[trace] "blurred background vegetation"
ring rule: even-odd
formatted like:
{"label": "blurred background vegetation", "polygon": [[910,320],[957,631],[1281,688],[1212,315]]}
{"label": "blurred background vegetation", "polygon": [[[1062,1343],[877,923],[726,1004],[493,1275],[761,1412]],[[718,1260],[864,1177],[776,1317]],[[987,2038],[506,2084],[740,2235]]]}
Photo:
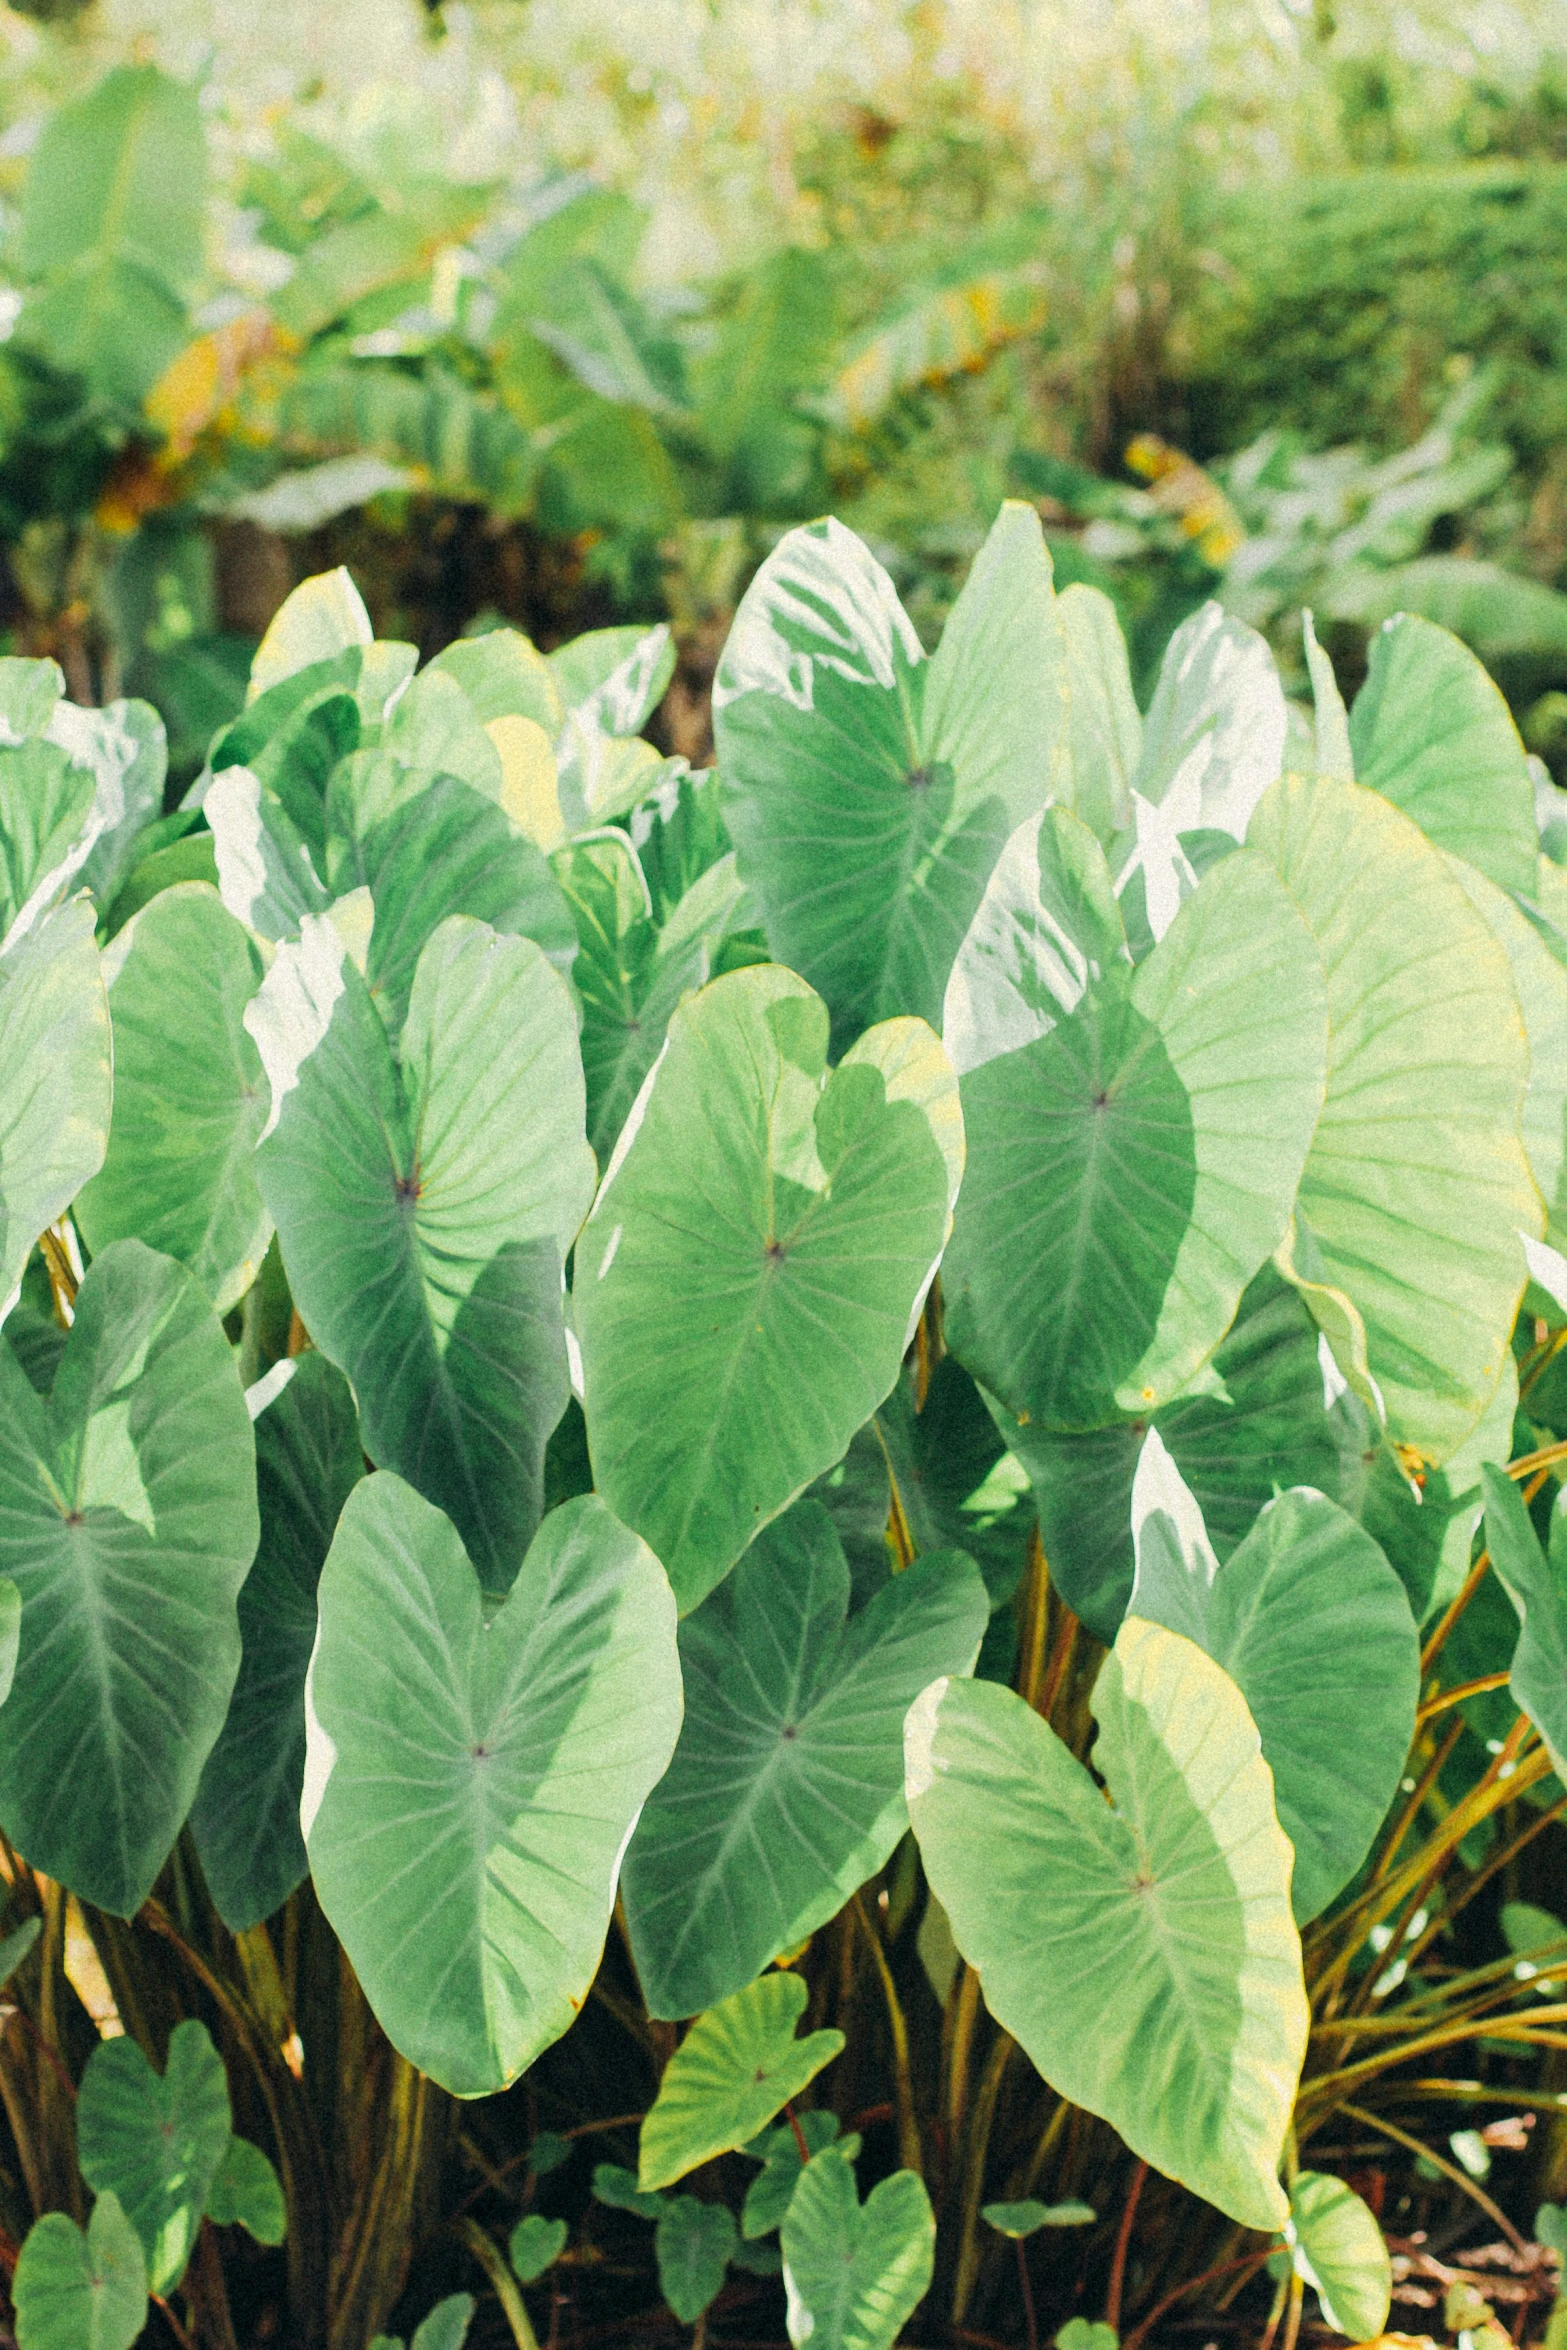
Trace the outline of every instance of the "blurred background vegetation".
{"label": "blurred background vegetation", "polygon": [[1117,598],[1144,676],[1183,612],[1215,591],[1296,659],[1304,605],[1352,686],[1370,625],[1402,606],[1455,626],[1498,671],[1533,749],[1567,769],[1567,0],[833,0],[339,0],[38,0],[0,14],[0,623],[13,649],[57,654],[79,699],[136,689],[165,709],[181,781],[238,695],[251,645],[293,578],[345,559],[383,632],[438,645],[503,615],[547,645],[590,624],[668,613],[682,662],[659,723],[671,749],[706,756],[706,678],[738,591],[781,528],[831,506],[873,543],[932,636],[1002,495],[1039,500],[1061,576],[1094,580]]}

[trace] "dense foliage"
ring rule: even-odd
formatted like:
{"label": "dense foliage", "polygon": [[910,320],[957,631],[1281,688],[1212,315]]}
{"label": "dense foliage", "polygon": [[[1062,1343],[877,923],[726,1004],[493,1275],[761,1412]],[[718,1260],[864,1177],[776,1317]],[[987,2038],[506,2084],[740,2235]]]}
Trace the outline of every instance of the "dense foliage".
{"label": "dense foliage", "polygon": [[[533,2341],[525,2287],[593,2295],[651,2222],[659,2298],[683,2324],[782,2286],[790,2337],[887,2349],[910,2313],[970,2327],[1011,2290],[1065,2319],[1086,2286],[1112,2326],[1222,2276],[1363,2337],[1386,2322],[1391,2268],[1350,2140],[1422,2151],[1432,2106],[1509,2113],[1562,2033],[1550,1964],[1567,1708],[1562,1512],[1567,903],[1557,806],[1474,655],[1419,616],[1386,623],[1350,710],[1307,623],[1311,710],[1288,703],[1266,641],[1210,602],[1175,631],[1143,714],[1110,601],[1054,581],[1036,512],[1004,506],[930,655],[869,548],[836,521],[787,533],[748,588],[717,669],[717,772],[662,758],[639,734],[671,676],[668,629],[603,631],[544,655],[501,628],[430,660],[373,634],[346,574],[312,579],[282,607],[192,789],[165,815],[163,731],[146,706],[75,707],[48,661],[0,667],[0,1285],[3,1964],[19,2028],[0,2037],[0,2203],[22,2350],[133,2342],[156,2295],[191,2339],[359,2344],[406,2308],[428,2350],[491,2322]],[[1553,2122],[1535,2176],[1547,2195],[1567,2169]]]}

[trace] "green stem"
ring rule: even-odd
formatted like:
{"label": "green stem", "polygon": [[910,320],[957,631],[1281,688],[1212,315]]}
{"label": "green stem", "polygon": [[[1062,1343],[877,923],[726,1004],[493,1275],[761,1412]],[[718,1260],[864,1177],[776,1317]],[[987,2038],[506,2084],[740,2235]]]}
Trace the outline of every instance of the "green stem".
{"label": "green stem", "polygon": [[473,2219],[463,2218],[456,2223],[457,2232],[484,2270],[508,2321],[517,2350],[540,2350],[520,2289],[502,2254],[487,2233]]}

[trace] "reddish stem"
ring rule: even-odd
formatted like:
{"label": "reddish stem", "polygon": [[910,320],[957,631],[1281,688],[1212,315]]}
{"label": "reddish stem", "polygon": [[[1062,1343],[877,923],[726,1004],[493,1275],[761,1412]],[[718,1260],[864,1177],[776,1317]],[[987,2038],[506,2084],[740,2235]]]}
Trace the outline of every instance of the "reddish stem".
{"label": "reddish stem", "polygon": [[802,2166],[808,2163],[811,2158],[809,2147],[802,2128],[794,2110],[792,2102],[786,2102],[784,2110],[786,2118],[793,2132],[799,2152]]}
{"label": "reddish stem", "polygon": [[1148,2173],[1148,2163],[1139,2160],[1130,2185],[1116,2240],[1107,2292],[1105,2322],[1119,2335],[1121,2305],[1125,2272],[1132,2228],[1143,2185]]}
{"label": "reddish stem", "polygon": [[1026,2318],[1028,2350],[1039,2350],[1035,2310],[1023,2238],[1017,2236],[1015,2243],[1020,2281]]}

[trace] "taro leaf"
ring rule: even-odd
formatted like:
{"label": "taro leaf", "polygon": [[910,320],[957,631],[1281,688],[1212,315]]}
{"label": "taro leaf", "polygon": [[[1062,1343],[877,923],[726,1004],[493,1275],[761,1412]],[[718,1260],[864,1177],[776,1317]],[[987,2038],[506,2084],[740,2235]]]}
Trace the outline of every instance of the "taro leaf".
{"label": "taro leaf", "polygon": [[251,768],[233,765],[214,777],[202,800],[223,904],[236,919],[262,939],[279,940],[297,936],[304,918],[325,909],[329,896],[308,846],[276,797],[265,790]]}
{"label": "taro leaf", "polygon": [[976,1067],[961,1081],[969,1164],[943,1272],[948,1344],[982,1385],[1033,1425],[1078,1430],[1164,1404],[1201,1368],[1232,1322],[1245,1287],[1282,1239],[1322,1100],[1327,1022],[1320,960],[1309,934],[1264,859],[1236,851],[1207,876],[1148,959],[1132,974],[1111,973],[1047,1036]]}
{"label": "taro leaf", "polygon": [[928,1876],[962,1954],[978,1970],[989,2009],[1061,2095],[1110,2121],[1133,2151],[1244,2226],[1275,2231],[1288,2211],[1277,2174],[1305,2044],[1309,2017],[1289,1896],[1292,1852],[1274,1817],[1271,1777],[1244,1699],[1220,1667],[1179,1634],[1130,1618],[1101,1670],[1091,1706],[1100,1731],[1092,1760],[1112,1799],[1020,1697],[991,1683],[936,1681],[911,1710],[906,1735],[908,1805]]}
{"label": "taro leaf", "polygon": [[117,1238],[137,1237],[186,1265],[223,1315],[252,1286],[271,1236],[271,1224],[254,1181],[252,1155],[266,1115],[266,1088],[255,1044],[243,1026],[243,1010],[262,982],[260,953],[209,886],[192,882],[161,893],[120,932],[106,961],[114,1036],[114,1102],[106,1164],[81,1195],[76,1220],[95,1255]]}
{"label": "taro leaf", "polygon": [[1505,953],[1440,854],[1402,813],[1376,793],[1339,780],[1287,778],[1266,795],[1251,824],[1250,841],[1272,859],[1318,942],[1328,976],[1330,1049],[1327,1097],[1302,1178],[1292,1238],[1279,1253],[1280,1267],[1298,1280],[1356,1391],[1385,1409],[1389,1435],[1439,1466],[1476,1425],[1501,1375],[1525,1274],[1518,1233],[1538,1234],[1541,1209],[1519,1135],[1519,1110],[1528,1073],[1527,1049]]}
{"label": "taro leaf", "polygon": [[646,2194],[669,2185],[712,2157],[746,2144],[845,2047],[843,2033],[829,2029],[794,2037],[808,2002],[807,1986],[798,1975],[782,1971],[766,1974],[697,2019],[666,2066],[655,2102],[641,2125],[637,2187]]}
{"label": "taro leaf", "polygon": [[1304,2170],[1295,2177],[1289,2192],[1293,2268],[1316,2291],[1326,2326],[1356,2343],[1382,2337],[1390,2309],[1392,2268],[1382,2231],[1370,2209],[1348,2184],[1334,2176]]}
{"label": "taro leaf", "polygon": [[565,2248],[569,2232],[567,2221],[558,2218],[548,2219],[537,2213],[529,2213],[522,2218],[513,2229],[509,2242],[509,2258],[513,2270],[521,2283],[531,2284],[550,2267]]}
{"label": "taro leaf", "polygon": [[353,691],[336,684],[301,701],[255,754],[249,766],[262,790],[279,804],[296,834],[307,848],[316,874],[323,872],[326,855],[325,812],[328,782],[335,768],[357,749],[360,737],[359,709]]}
{"label": "taro leaf", "polygon": [[645,877],[654,921],[661,926],[698,878],[730,852],[732,845],[721,813],[719,779],[713,771],[698,774],[670,772],[630,816],[627,827]]}
{"label": "taro leaf", "polygon": [[789,2337],[796,2350],[810,2342],[814,2350],[888,2350],[927,2290],[933,2272],[935,2225],[926,2188],[914,2172],[902,2169],[879,2183],[863,2203],[859,2201],[853,2166],[840,2147],[828,2147],[806,2167],[781,2228]]}
{"label": "taro leaf", "polygon": [[1126,828],[1131,820],[1130,788],[1141,754],[1142,721],[1132,690],[1126,646],[1113,602],[1101,590],[1076,582],[1060,592],[1057,608],[1065,642],[1070,689],[1071,805],[1077,817],[1105,842]]}
{"label": "taro leaf", "polygon": [[764,2166],[747,2189],[741,2213],[741,2234],[748,2241],[759,2239],[780,2226],[804,2165],[795,2126],[805,2141],[807,2159],[836,2141],[851,2163],[860,2151],[860,2138],[855,2132],[840,2138],[837,2116],[827,2109],[811,2109],[796,2115],[794,2124],[786,2123],[763,2133],[740,2151],[761,2160]]}
{"label": "taro leaf", "polygon": [[65,2213],[50,2213],[35,2223],[22,2246],[11,2286],[20,2350],[130,2350],[143,2331],[148,2312],[146,2269],[140,2239],[111,2191],[97,2197],[85,2234]]}
{"label": "taro leaf", "polygon": [[1068,759],[1065,655],[1042,533],[1032,510],[1008,503],[976,560],[929,663],[886,573],[854,535],[832,519],[789,532],[762,566],[741,603],[715,679],[714,718],[725,813],[743,877],[757,894],[773,954],[817,987],[830,1005],[837,1050],[872,1021],[906,1012],[937,1022],[949,970],[1004,842],[1063,782]]}
{"label": "taro leaf", "polygon": [[1517,1486],[1503,1471],[1486,1462],[1481,1471],[1484,1489],[1486,1541],[1493,1565],[1521,1621],[1508,1682],[1512,1702],[1527,1715],[1542,1737],[1558,1775],[1567,1774],[1567,1522],[1560,1495],[1552,1517],[1549,1560],[1543,1553]]}
{"label": "taro leaf", "polygon": [[330,924],[312,919],[299,946],[282,945],[247,1018],[272,1084],[272,1122],[257,1151],[257,1181],[276,1221],[295,1302],[317,1345],[347,1374],[358,1398],[366,1449],[378,1465],[395,1469],[451,1516],[488,1588],[505,1588],[539,1520],[545,1445],[569,1395],[559,1271],[591,1194],[594,1164],[583,1137],[583,1093],[574,1022],[565,986],[533,941],[498,937],[482,923],[455,916],[440,925],[419,957],[398,1068],[365,985]]}
{"label": "taro leaf", "polygon": [[1529,1077],[1521,1114],[1521,1133],[1531,1172],[1545,1204],[1547,1238],[1559,1245],[1567,1235],[1567,970],[1511,898],[1456,858],[1451,868],[1505,950],[1529,1045]]}
{"label": "taro leaf", "polygon": [[1092,2224],[1097,2215],[1092,2207],[1076,2200],[1047,2206],[1031,2198],[1016,2202],[993,2203],[982,2207],[981,2216],[997,2231],[1016,2240],[1024,2239],[1044,2227],[1072,2227]]}
{"label": "taro leaf", "polygon": [[254,1443],[232,1353],[209,1305],[186,1270],[135,1241],[118,1241],[92,1263],[78,1292],[74,1322],[49,1397],[37,1395],[7,1349],[0,1348],[0,1564],[22,1593],[21,1657],[0,1746],[0,1823],[32,1864],[100,1907],[130,1917],[145,1899],[189,1811],[204,1762],[223,1722],[241,1653],[235,1602],[257,1544]]}
{"label": "taro leaf", "polygon": [[635,624],[588,632],[559,647],[545,658],[567,718],[594,732],[621,737],[636,735],[662,698],[674,670],[676,656],[671,629],[662,622],[649,630]]}
{"label": "taro leaf", "polygon": [[1539,852],[1533,789],[1526,754],[1503,696],[1475,655],[1448,631],[1421,617],[1404,612],[1385,622],[1371,640],[1366,678],[1350,715],[1355,778],[1401,808],[1436,845],[1464,859],[1500,887],[1533,894]]}
{"label": "taro leaf", "polygon": [[77,2106],[78,2161],[85,2181],[96,2193],[113,2192],[136,2230],[146,2257],[148,2289],[164,2295],[179,2283],[194,2247],[206,2203],[231,2139],[230,2101],[223,2065],[204,2023],[189,2019],[176,2025],[169,2039],[166,2069],[160,2078],[136,2041],[124,2036],[99,2044],[84,2069]]}
{"label": "taro leaf", "polygon": [[117,822],[106,822],[81,868],[82,882],[90,889],[101,914],[107,914],[142,851],[140,844],[146,828],[161,820],[168,762],[167,737],[162,716],[149,704],[139,700],[119,700],[96,715],[106,736],[105,755],[115,763],[123,812]]}
{"label": "taro leaf", "polygon": [[394,1038],[403,1026],[418,959],[439,923],[453,914],[480,919],[501,935],[531,937],[559,970],[569,969],[577,944],[569,909],[543,855],[491,801],[465,783],[443,774],[359,831],[351,763],[333,787],[327,812],[334,831],[328,852],[328,879],[335,896],[368,886],[374,910],[365,974],[372,996]]}
{"label": "taro leaf", "polygon": [[112,1086],[110,1016],[94,939],[94,917],[90,903],[80,898],[52,912],[0,953],[0,1309],[9,1297],[41,1232],[67,1209],[83,1184],[102,1166],[110,1128]]}
{"label": "taro leaf", "polygon": [[409,2350],[462,2350],[477,2305],[472,2294],[459,2293],[445,2297],[431,2308],[415,2330]]}
{"label": "taro leaf", "polygon": [[1403,1585],[1369,1534],[1324,1495],[1292,1489],[1269,1502],[1222,1568],[1213,1554],[1200,1512],[1154,1428],[1144,1442],[1131,1505],[1138,1566],[1129,1614],[1180,1633],[1204,1649],[1237,1685],[1255,1722],[1273,1779],[1277,1819],[1294,1846],[1292,1906],[1298,1924],[1319,1915],[1360,1867],[1395,1794],[1413,1739],[1419,1687],[1419,1639]]}
{"label": "taro leaf", "polygon": [[[1211,1360],[1221,1392],[1195,1394],[1167,1405],[1152,1420],[1202,1512],[1215,1553],[1226,1560],[1277,1486],[1310,1485],[1356,1513],[1365,1489],[1367,1432],[1363,1408],[1346,1392],[1328,1402],[1322,1358],[1326,1345],[1301,1297],[1269,1265],[1247,1287],[1234,1323]],[[1030,1476],[1052,1580],[1096,1637],[1110,1643],[1127,1609],[1135,1568],[1131,1528],[1131,1493],[1143,1438],[1136,1423],[1122,1422],[1081,1434],[1061,1435],[1021,1425],[1001,1407],[994,1407],[1001,1434]]]}
{"label": "taro leaf", "polygon": [[372,644],[373,631],[358,591],[345,567],[310,577],[292,591],[273,618],[252,661],[248,699],[253,705],[264,692],[307,668]]}
{"label": "taro leaf", "polygon": [[1105,2323],[1075,2317],[1066,2321],[1054,2336],[1054,2350],[1118,2350],[1118,2336],[1115,2328]]}
{"label": "taro leaf", "polygon": [[649,2014],[678,2019],[712,2006],[752,1981],[780,1950],[793,1949],[884,1863],[907,1824],[902,1785],[902,1722],[910,1703],[937,1674],[971,1671],[990,1611],[974,1563],[957,1551],[930,1553],[893,1578],[850,1620],[850,1572],[831,1518],[819,1502],[804,1499],[760,1534],[729,1578],[681,1626],[679,1641],[686,1716],[670,1770],[650,1798],[626,1856],[623,1888],[633,1953]]}
{"label": "taro leaf", "polygon": [[574,1301],[584,1369],[586,1418],[598,1488],[664,1561],[683,1611],[700,1603],[766,1522],[836,1461],[890,1389],[946,1233],[963,1155],[956,1089],[938,1041],[920,1021],[891,1021],[868,1033],[828,1076],[826,1007],[794,973],[763,965],[715,980],[674,1014],[666,1048],[633,1112],[578,1248]]}
{"label": "taro leaf", "polygon": [[1316,772],[1353,780],[1355,770],[1348,719],[1331,660],[1318,643],[1310,610],[1302,614],[1304,652],[1312,691],[1314,721],[1313,734],[1313,764]]}
{"label": "taro leaf", "polygon": [[454,677],[466,695],[481,726],[513,715],[529,718],[554,737],[564,719],[564,708],[554,670],[524,634],[503,626],[474,637],[459,638],[434,657],[427,667]]}
{"label": "taro leaf", "polygon": [[[966,1550],[981,1571],[992,1610],[1012,1599],[1024,1571],[1034,1518],[1021,1465],[1007,1458],[1007,1444],[973,1380],[952,1355],[944,1355],[928,1378],[922,1409],[914,1410],[912,1373],[907,1370],[874,1418],[873,1439],[884,1473],[890,1463],[914,1551]],[[885,1529],[889,1509],[883,1504],[879,1533]],[[883,1540],[881,1552],[884,1579],[888,1554]]]}
{"label": "taro leaf", "polygon": [[1288,721],[1287,708],[1272,653],[1263,637],[1210,600],[1181,624],[1170,639],[1144,726],[1140,760],[1132,781],[1137,794],[1162,811],[1175,833],[1212,828],[1243,838],[1253,807],[1281,773]]}
{"label": "taro leaf", "polygon": [[21,1595],[17,1585],[10,1577],[0,1575],[0,1705],[8,1697],[13,1684],[20,1645],[21,1625]]}
{"label": "taro leaf", "polygon": [[282,2190],[275,2168],[262,2150],[247,2140],[231,2135],[225,2153],[206,2195],[205,2216],[218,2225],[241,2225],[259,2243],[275,2247],[285,2240],[287,2213]]}
{"label": "taro leaf", "polygon": [[242,1661],[224,1725],[203,1772],[190,1823],[207,1885],[227,1927],[239,1934],[272,1914],[306,1876],[308,1865],[298,1819],[305,1760],[304,1683],[317,1626],[316,1586],[339,1515],[363,1468],[357,1415],[347,1381],[319,1351],[312,1349],[277,1366],[248,1398],[255,1412],[256,1469],[261,1531],[255,1560],[239,1596]]}
{"label": "taro leaf", "polygon": [[413,679],[391,708],[381,731],[381,745],[397,761],[416,770],[453,776],[496,803],[504,789],[504,765],[498,748],[475,715],[473,706],[455,678],[429,667]]}
{"label": "taro leaf", "polygon": [[679,1725],[680,1697],[672,1599],[657,1559],[592,1496],[564,1504],[545,1520],[502,1605],[486,1618],[476,1574],[450,1522],[395,1475],[366,1478],[347,1500],[320,1580],[320,1629],[307,1687],[308,1750],[302,1820],[316,1891],[384,2029],[410,2061],[459,2096],[499,2091],[571,2024],[598,1966],[615,1894],[618,1860],[643,1801],[667,1765]]}
{"label": "taro leaf", "polygon": [[94,775],[72,761],[63,746],[37,739],[14,745],[0,745],[0,939],[27,908],[33,920],[70,879],[77,850],[97,796]]}
{"label": "taro leaf", "polygon": [[661,2193],[646,2193],[638,2188],[636,2174],[621,2165],[602,2163],[595,2166],[593,2174],[593,2193],[596,2200],[611,2208],[627,2210],[645,2219],[655,2220],[666,2206],[667,2198]]}
{"label": "taro leaf", "polygon": [[734,2216],[721,2205],[706,2203],[691,2195],[682,2195],[668,2202],[659,2216],[655,2232],[655,2250],[660,2288],[671,2311],[681,2323],[694,2325],[722,2289],[728,2261],[738,2242]]}
{"label": "taro leaf", "polygon": [[0,1988],[7,1984],[30,1953],[42,1929],[42,1917],[34,1915],[0,1941]]}

